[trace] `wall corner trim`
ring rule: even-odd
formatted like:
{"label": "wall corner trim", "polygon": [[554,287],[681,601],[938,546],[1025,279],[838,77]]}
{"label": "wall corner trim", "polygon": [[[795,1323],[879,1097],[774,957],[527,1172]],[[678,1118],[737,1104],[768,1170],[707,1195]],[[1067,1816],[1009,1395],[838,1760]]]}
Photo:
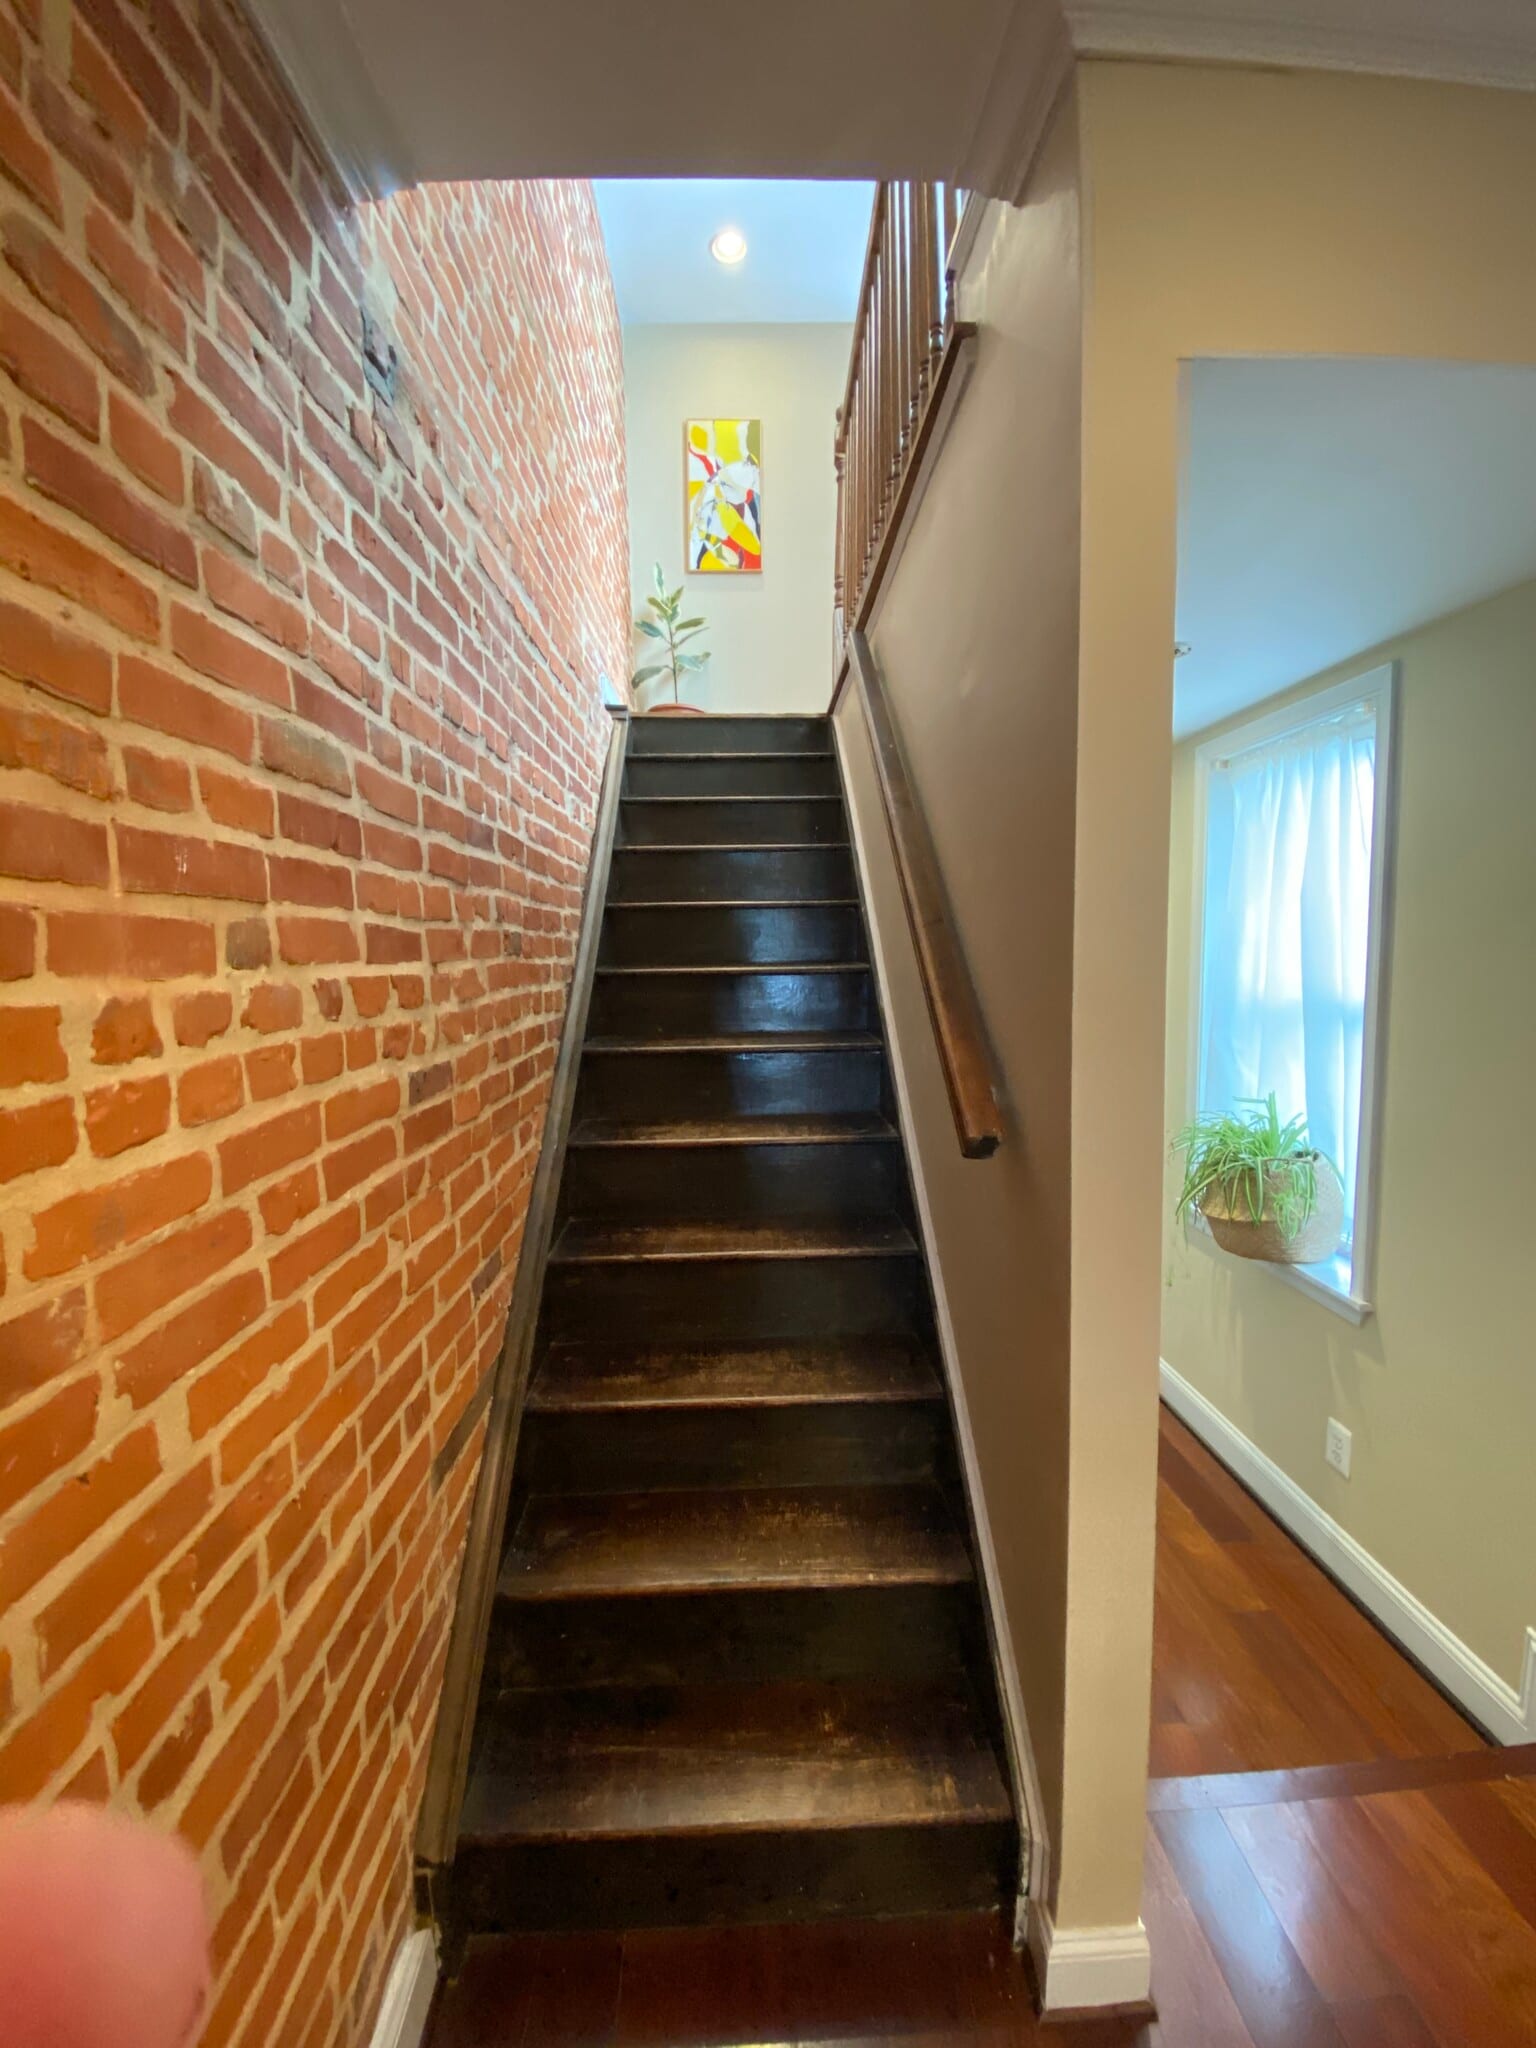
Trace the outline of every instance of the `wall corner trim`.
{"label": "wall corner trim", "polygon": [[1025,1938],[1034,1971],[1042,2011],[1047,2017],[1108,2007],[1137,2008],[1150,2001],[1150,1945],[1146,1929],[1140,1919],[1131,1925],[1058,1929],[1044,1901],[1030,1901]]}
{"label": "wall corner trim", "polygon": [[404,1938],[395,1953],[369,2048],[421,2048],[437,1979],[437,1957],[431,1929],[418,1928]]}
{"label": "wall corner trim", "polygon": [[1536,1742],[1536,1628],[1527,1629],[1522,1680],[1518,1689],[1500,1676],[1166,1360],[1160,1360],[1161,1393],[1168,1406],[1407,1653],[1500,1745]]}

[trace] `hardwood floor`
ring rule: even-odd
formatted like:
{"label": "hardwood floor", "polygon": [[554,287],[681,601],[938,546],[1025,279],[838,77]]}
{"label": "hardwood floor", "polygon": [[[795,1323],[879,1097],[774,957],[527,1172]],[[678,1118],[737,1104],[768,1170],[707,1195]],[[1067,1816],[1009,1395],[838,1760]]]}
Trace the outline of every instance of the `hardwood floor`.
{"label": "hardwood floor", "polygon": [[1536,2048],[1536,1747],[1494,1750],[1373,1627],[1171,1416],[1163,1415],[1150,1821],[1144,1911],[1153,1944],[1156,2018],[1046,2024],[1035,2018],[1028,1976],[997,1915],[516,1939],[477,1950],[436,2014],[430,2048],[799,2048],[1282,2048]]}

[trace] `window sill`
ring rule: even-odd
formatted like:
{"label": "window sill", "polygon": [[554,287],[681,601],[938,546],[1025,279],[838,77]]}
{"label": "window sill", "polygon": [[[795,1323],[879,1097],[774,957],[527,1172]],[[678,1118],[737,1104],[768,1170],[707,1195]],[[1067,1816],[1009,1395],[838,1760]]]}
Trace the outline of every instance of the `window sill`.
{"label": "window sill", "polygon": [[1262,1270],[1354,1325],[1361,1326],[1374,1311],[1374,1305],[1350,1291],[1348,1263],[1338,1258],[1313,1266],[1295,1266],[1259,1260],[1243,1259],[1224,1251],[1216,1243],[1204,1219],[1196,1216],[1192,1235],[1198,1238],[1211,1256],[1224,1263]]}

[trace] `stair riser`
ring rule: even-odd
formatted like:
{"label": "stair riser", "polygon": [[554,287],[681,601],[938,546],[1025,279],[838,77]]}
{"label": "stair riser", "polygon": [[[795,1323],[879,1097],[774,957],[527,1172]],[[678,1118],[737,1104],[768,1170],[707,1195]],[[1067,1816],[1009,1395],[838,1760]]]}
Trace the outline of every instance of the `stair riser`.
{"label": "stair riser", "polygon": [[869,971],[828,969],[808,974],[785,970],[759,970],[742,973],[680,972],[654,976],[599,972],[594,987],[588,1028],[595,1034],[625,1037],[672,1038],[783,1030],[796,1032],[871,1029],[876,1017]]}
{"label": "stair riser", "polygon": [[631,720],[628,749],[630,757],[685,753],[770,751],[825,752],[831,745],[828,717],[755,718],[722,716],[694,717],[640,717]]}
{"label": "stair riser", "polygon": [[791,901],[855,895],[851,850],[846,846],[815,847],[638,851],[621,847],[615,853],[610,876],[608,902],[627,902],[787,899]]}
{"label": "stair riser", "polygon": [[889,1140],[813,1144],[571,1147],[567,1155],[561,1194],[562,1214],[619,1221],[642,1217],[673,1222],[804,1222],[895,1213],[911,1217],[902,1148]]}
{"label": "stair riser", "polygon": [[874,1679],[936,1680],[964,1666],[973,1648],[972,1587],[903,1586],[815,1592],[733,1592],[531,1603],[499,1602],[494,1614],[484,1680],[488,1693],[527,1686],[641,1685],[801,1679],[833,1683]]}
{"label": "stair riser", "polygon": [[454,1869],[453,1916],[482,1931],[497,1932],[812,1920],[841,1914],[884,1915],[994,1908],[1015,1889],[1016,1833],[1011,1823],[986,1823],[526,1845],[506,1848],[463,1847]]}
{"label": "stair riser", "polygon": [[699,760],[656,755],[631,758],[626,771],[625,794],[636,797],[721,795],[726,796],[802,796],[838,793],[837,764],[833,756],[808,754],[798,758],[729,757]]}
{"label": "stair riser", "polygon": [[657,1121],[803,1114],[882,1113],[886,1106],[885,1062],[878,1047],[854,1050],[759,1052],[679,1052],[591,1053],[582,1059],[575,1117],[619,1117]]}
{"label": "stair riser", "polygon": [[518,1487],[531,1493],[597,1493],[675,1487],[901,1484],[947,1477],[951,1469],[947,1410],[941,1402],[905,1404],[856,1404],[775,1409],[657,1410],[591,1416],[532,1414],[525,1417],[519,1445]]}
{"label": "stair riser", "polygon": [[721,798],[696,802],[667,799],[622,802],[620,832],[623,845],[688,846],[801,844],[840,844],[848,839],[841,800],[771,798],[743,801]]}
{"label": "stair riser", "polygon": [[862,925],[855,905],[795,906],[774,905],[653,909],[612,905],[606,914],[599,958],[603,965],[714,965],[794,963],[801,964],[854,959],[865,955]]}
{"label": "stair riser", "polygon": [[547,1339],[600,1339],[622,1330],[645,1333],[646,1340],[660,1345],[896,1334],[921,1326],[926,1295],[920,1263],[914,1256],[837,1258],[725,1259],[550,1266],[545,1282],[544,1327]]}

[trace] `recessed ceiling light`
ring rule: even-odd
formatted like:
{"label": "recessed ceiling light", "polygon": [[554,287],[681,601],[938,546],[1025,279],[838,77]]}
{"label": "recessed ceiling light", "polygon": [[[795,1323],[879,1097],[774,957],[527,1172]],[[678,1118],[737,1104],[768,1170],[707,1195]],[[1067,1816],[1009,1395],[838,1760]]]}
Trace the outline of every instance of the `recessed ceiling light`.
{"label": "recessed ceiling light", "polygon": [[717,261],[725,265],[732,266],[742,262],[747,252],[747,242],[740,230],[728,225],[717,232],[710,242],[710,251]]}

